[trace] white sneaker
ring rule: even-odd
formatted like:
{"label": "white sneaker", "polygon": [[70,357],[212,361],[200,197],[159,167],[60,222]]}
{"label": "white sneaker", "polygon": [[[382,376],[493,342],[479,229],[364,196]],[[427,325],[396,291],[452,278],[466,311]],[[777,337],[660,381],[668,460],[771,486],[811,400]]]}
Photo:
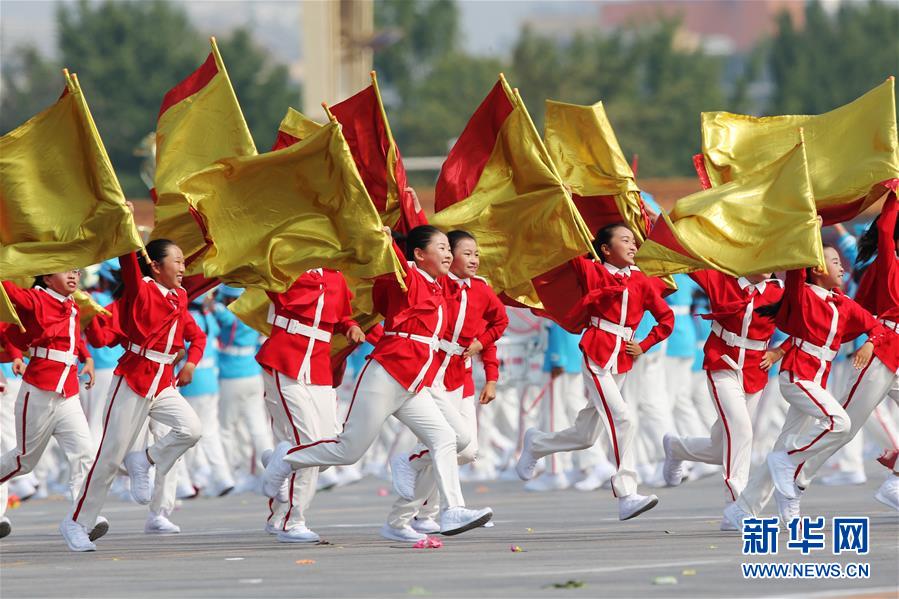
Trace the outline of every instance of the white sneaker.
{"label": "white sneaker", "polygon": [[665,456],[663,468],[663,475],[666,485],[672,487],[678,486],[684,481],[684,475],[683,460],[675,459],[672,455],[672,444],[677,436],[669,433],[664,435],[663,440],[663,445]]}
{"label": "white sneaker", "polygon": [[404,542],[414,543],[427,538],[427,535],[417,532],[410,526],[406,526],[402,528],[395,528],[385,523],[382,527],[380,531],[381,536],[389,540]]}
{"label": "white sneaker", "polygon": [[839,471],[832,474],[825,476],[820,479],[820,484],[827,486],[862,485],[868,481],[864,471]]}
{"label": "white sneaker", "polygon": [[781,526],[786,528],[792,520],[800,517],[800,500],[798,496],[795,498],[787,498],[776,489],[773,494],[779,513]]}
{"label": "white sneaker", "polygon": [[604,462],[592,468],[587,476],[583,479],[574,484],[574,488],[580,491],[592,491],[598,489],[610,481],[611,477],[616,471],[615,467],[610,462]]}
{"label": "white sneaker", "polygon": [[410,524],[410,526],[413,530],[424,535],[439,533],[441,529],[439,524],[432,518],[420,518],[415,517]]}
{"label": "white sneaker", "polygon": [[571,485],[565,473],[556,473],[544,472],[544,473],[525,484],[524,489],[531,492],[540,492],[566,489]]}
{"label": "white sneaker", "polygon": [[245,474],[237,481],[232,492],[233,494],[254,493],[258,493],[261,486],[261,480],[256,476],[248,474]]}
{"label": "white sneaker", "polygon": [[398,496],[406,501],[410,501],[414,498],[415,492],[415,486],[417,478],[417,472],[411,465],[409,459],[409,454],[403,453],[399,453],[390,458],[389,462],[392,476],[392,485],[394,490]]}
{"label": "white sneaker", "polygon": [[218,480],[208,484],[203,488],[204,494],[208,497],[223,497],[234,491],[235,487],[235,483],[233,479],[228,479],[226,480]]}
{"label": "white sneaker", "polygon": [[181,530],[179,526],[171,522],[165,515],[150,512],[146,521],[144,533],[149,534],[177,534],[181,532]]}
{"label": "white sneaker", "polygon": [[796,468],[786,451],[772,451],[767,458],[767,463],[775,487],[781,494],[790,499],[795,499],[797,491],[795,486],[794,479]]}
{"label": "white sneaker", "polygon": [[540,432],[534,428],[530,428],[525,432],[521,454],[515,466],[516,472],[521,480],[530,480],[533,478],[537,463],[539,459],[534,456],[532,447],[534,436]]}
{"label": "white sneaker", "polygon": [[631,519],[655,507],[658,503],[658,497],[654,495],[645,496],[635,493],[619,498],[619,519],[623,521]]}
{"label": "white sneaker", "polygon": [[130,488],[132,496],[137,503],[145,505],[150,504],[152,493],[151,473],[154,468],[148,459],[145,450],[129,452],[124,459],[124,464],[130,478]]}
{"label": "white sneaker", "polygon": [[91,530],[88,535],[89,540],[92,542],[104,536],[109,531],[109,522],[104,516],[98,516],[95,525]]}
{"label": "white sneaker", "polygon": [[12,529],[11,522],[8,517],[0,516],[0,539],[1,539],[11,534]]}
{"label": "white sneaker", "polygon": [[715,475],[720,475],[722,470],[720,465],[701,463],[694,463],[687,476],[687,480],[692,481],[700,480],[700,479]]}
{"label": "white sneaker", "polygon": [[[277,499],[281,503],[288,503],[288,495],[287,480],[292,471],[290,465],[284,461],[284,457],[292,446],[287,442],[281,442],[277,446],[267,461],[266,467],[263,476],[263,493],[268,497]],[[263,454],[262,458],[264,462],[267,457]]]}
{"label": "white sneaker", "polygon": [[317,483],[317,491],[325,491],[333,489],[338,485],[338,474],[334,468],[329,468],[328,470],[319,473]]}
{"label": "white sneaker", "polygon": [[309,529],[304,525],[298,525],[291,528],[286,531],[282,531],[277,534],[277,541],[285,543],[318,543],[320,539],[319,535]]}
{"label": "white sneaker", "polygon": [[362,480],[363,476],[357,465],[349,465],[335,468],[337,479],[337,487],[342,487],[354,484]]}
{"label": "white sneaker", "polygon": [[70,518],[67,518],[61,522],[59,529],[66,543],[71,551],[79,552],[96,551],[96,546],[90,540],[86,531],[83,526]]}
{"label": "white sneaker", "polygon": [[899,477],[891,473],[880,487],[874,496],[876,500],[893,509],[899,511]]}
{"label": "white sneaker", "polygon": [[733,526],[735,530],[742,531],[742,524],[744,519],[753,517],[753,515],[739,507],[738,502],[733,502],[725,507],[723,514],[725,519]]}
{"label": "white sneaker", "polygon": [[18,496],[21,502],[25,502],[34,496],[37,490],[37,486],[32,481],[30,476],[21,476],[14,479],[8,483],[9,487],[8,486],[9,495],[14,495]]}
{"label": "white sneaker", "polygon": [[739,529],[726,517],[722,517],[719,527],[719,531],[738,531]]}
{"label": "white sneaker", "polygon": [[453,536],[484,525],[492,519],[493,515],[492,509],[488,507],[480,510],[475,510],[462,507],[454,507],[443,511],[441,515],[441,534],[448,536]]}
{"label": "white sneaker", "polygon": [[266,522],[264,529],[266,533],[272,535],[276,535],[281,532],[281,528],[274,524],[270,522]]}

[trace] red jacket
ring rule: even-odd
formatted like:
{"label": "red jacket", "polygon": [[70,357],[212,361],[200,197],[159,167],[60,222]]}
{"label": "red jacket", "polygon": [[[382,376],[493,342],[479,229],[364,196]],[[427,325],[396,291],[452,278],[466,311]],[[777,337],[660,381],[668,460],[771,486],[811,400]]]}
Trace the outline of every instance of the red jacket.
{"label": "red jacket", "polygon": [[[822,288],[805,282],[806,274],[805,268],[787,272],[783,302],[776,318],[776,324],[784,332],[792,336],[782,366],[782,371],[789,372],[792,379],[813,381],[826,388],[832,360],[842,343],[850,341],[866,332],[871,342],[877,347],[883,337],[883,328],[870,313],[839,291],[828,291]],[[823,352],[815,348],[823,348]]]}
{"label": "red jacket", "polygon": [[[639,324],[646,310],[650,311],[658,323],[639,344],[644,351],[668,337],[673,330],[674,316],[670,308],[662,298],[661,292],[664,284],[658,279],[647,277],[634,266],[620,270],[612,265],[580,257],[571,262],[578,276],[585,295],[576,309],[585,311],[592,321],[583,336],[580,346],[586,355],[601,368],[611,369],[618,373],[625,373],[632,368],[633,358],[625,352],[625,337],[633,339],[633,331]],[[599,328],[610,326],[621,335]]]}
{"label": "red jacket", "polygon": [[[774,319],[756,314],[754,309],[781,301],[783,294],[781,281],[774,279],[755,285],[742,277],[738,279],[714,270],[704,270],[689,274],[709,297],[711,313],[703,316],[723,329],[720,335],[713,331],[705,343],[703,369],[711,371],[720,370],[741,370],[745,393],[755,393],[764,389],[768,380],[768,374],[759,366],[766,350],[746,347],[758,343],[758,347],[766,347],[775,329]],[[732,343],[727,343],[722,337],[727,337]]]}
{"label": "red jacket", "polygon": [[431,385],[435,372],[431,370],[439,342],[447,327],[447,308],[442,287],[435,279],[420,269],[412,262],[405,263],[404,281],[407,289],[403,289],[392,275],[377,278],[372,289],[372,297],[375,310],[384,316],[384,335],[378,342],[370,357],[375,360],[396,380],[407,390],[416,392]]}
{"label": "red jacket", "polygon": [[885,202],[877,224],[878,230],[878,241],[877,256],[873,263],[866,269],[856,299],[859,304],[882,321],[886,329],[883,342],[875,348],[875,354],[887,367],[895,372],[899,371],[899,258],[894,237],[894,233],[899,213],[899,205],[895,194],[891,193]]}
{"label": "red jacket", "polygon": [[493,345],[501,336],[509,323],[505,308],[488,284],[482,278],[460,279],[451,274],[440,279],[447,305],[446,320],[447,325],[441,343],[441,348],[431,366],[433,373],[435,386],[442,386],[449,392],[466,385],[466,377],[471,380],[471,360],[463,359],[461,353],[476,339],[486,348]]}
{"label": "red jacket", "polygon": [[[495,343],[485,347],[480,354],[480,357],[485,374],[485,378],[487,382],[497,382],[499,377],[499,362],[497,356],[497,351]],[[476,391],[473,378],[473,370],[470,364],[466,367],[463,389],[463,398],[472,397]]]}
{"label": "red jacket", "polygon": [[77,395],[79,391],[77,363],[85,361],[89,354],[81,335],[79,324],[79,308],[73,299],[59,294],[52,290],[41,287],[23,289],[8,281],[3,281],[3,286],[14,306],[26,331],[25,335],[33,355],[27,366],[22,380],[40,389],[57,393],[67,398]]}
{"label": "red jacket", "polygon": [[338,271],[327,269],[309,270],[302,275],[284,293],[267,293],[272,302],[272,333],[259,350],[257,360],[264,368],[276,371],[310,385],[331,386],[333,379],[330,357],[331,342],[330,338],[333,333],[346,334],[349,328],[358,324],[352,319],[351,299],[352,295],[342,274]]}
{"label": "red jacket", "polygon": [[191,344],[187,352],[187,363],[198,364],[206,347],[206,336],[188,312],[188,296],[183,288],[167,289],[153,279],[141,276],[136,253],[120,256],[121,274],[124,289],[122,296],[117,300],[118,327],[121,331],[126,349],[114,373],[123,376],[128,385],[134,392],[147,398],[153,398],[162,390],[174,384],[174,362],[179,352],[185,349],[185,340]]}

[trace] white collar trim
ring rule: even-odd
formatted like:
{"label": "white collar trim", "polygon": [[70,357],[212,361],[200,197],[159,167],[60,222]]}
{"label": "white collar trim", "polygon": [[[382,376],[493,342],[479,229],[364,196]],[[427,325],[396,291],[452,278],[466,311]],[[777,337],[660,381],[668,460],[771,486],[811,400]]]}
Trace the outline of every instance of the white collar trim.
{"label": "white collar trim", "polygon": [[437,282],[435,278],[430,275],[425,271],[418,267],[414,261],[408,261],[409,266],[413,268],[419,272],[428,282],[435,283]]}
{"label": "white collar trim", "polygon": [[471,279],[466,277],[467,278],[461,278],[457,276],[450,272],[448,274],[450,279],[456,282],[461,286],[466,286],[470,288],[472,284]]}
{"label": "white collar trim", "polygon": [[53,290],[49,288],[46,288],[42,286],[38,286],[37,288],[46,293],[61,303],[65,303],[67,300],[71,299],[71,296],[64,296]]}
{"label": "white collar trim", "polygon": [[628,266],[623,268],[619,268],[607,262],[603,262],[604,267],[613,275],[621,274],[625,276],[629,277],[632,269],[636,270],[636,268],[632,266]]}

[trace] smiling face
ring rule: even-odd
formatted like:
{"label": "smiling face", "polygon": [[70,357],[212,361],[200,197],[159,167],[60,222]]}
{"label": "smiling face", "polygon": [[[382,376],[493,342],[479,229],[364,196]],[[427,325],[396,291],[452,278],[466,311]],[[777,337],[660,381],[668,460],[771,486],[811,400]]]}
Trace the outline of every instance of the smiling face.
{"label": "smiling face", "polygon": [[618,268],[623,268],[635,264],[634,258],[638,249],[636,242],[635,237],[629,228],[623,226],[619,226],[614,229],[608,242],[601,245],[600,250],[604,262],[607,262]]}
{"label": "smiling face", "polygon": [[67,297],[73,294],[77,290],[81,275],[80,269],[72,269],[72,270],[60,273],[56,273],[42,276],[45,287],[59,294]]}
{"label": "smiling face", "polygon": [[453,255],[450,250],[450,245],[447,236],[441,232],[436,232],[431,236],[427,245],[423,248],[414,248],[414,260],[419,268],[435,278],[446,275],[449,271],[453,261]]}
{"label": "smiling face", "polygon": [[826,269],[822,271],[817,267],[812,270],[812,279],[815,284],[825,289],[842,288],[843,283],[843,279],[845,272],[838,251],[834,248],[828,246],[824,248],[824,256]]}
{"label": "smiling face", "polygon": [[155,260],[151,262],[151,267],[152,277],[159,283],[169,289],[174,289],[181,286],[185,269],[184,259],[182,251],[177,245],[172,244],[167,247],[165,255],[159,260]]}
{"label": "smiling face", "polygon": [[456,246],[453,252],[453,261],[450,270],[454,275],[460,278],[469,278],[473,277],[477,274],[479,266],[479,250],[476,241],[472,239],[461,239],[456,242]]}

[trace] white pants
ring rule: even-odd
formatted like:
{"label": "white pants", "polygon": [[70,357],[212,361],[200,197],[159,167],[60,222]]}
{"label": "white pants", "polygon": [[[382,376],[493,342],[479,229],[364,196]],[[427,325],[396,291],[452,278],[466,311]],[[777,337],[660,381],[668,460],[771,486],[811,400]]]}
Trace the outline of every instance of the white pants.
{"label": "white pants", "polygon": [[410,429],[428,448],[432,457],[441,498],[441,509],[465,505],[460,486],[456,455],[456,435],[427,389],[416,394],[405,389],[376,361],[370,358],[359,378],[352,403],[342,432],[334,438],[321,440],[310,444],[300,444],[289,451],[285,459],[294,469],[318,466],[345,465],[355,463],[377,437],[385,420],[392,414]]}
{"label": "white pants", "polygon": [[52,437],[64,452],[69,465],[69,483],[70,497],[75,497],[80,490],[91,463],[93,443],[84,414],[77,396],[66,398],[57,393],[40,389],[26,382],[22,382],[15,405],[15,429],[16,447],[4,453],[0,459],[0,484],[6,483],[13,478],[31,472],[44,452]]}
{"label": "white pants", "polygon": [[[267,416],[264,397],[266,391],[261,374],[248,377],[220,379],[219,421],[221,426],[220,436],[229,464],[234,471],[245,469],[253,473],[258,469],[261,454],[272,447],[272,436]],[[243,426],[249,437],[251,452],[240,443],[240,431]]]}
{"label": "white pants", "polygon": [[674,426],[679,436],[686,437],[701,437],[706,435],[709,431],[699,413],[693,400],[693,380],[692,365],[694,361],[694,357],[682,357],[664,356],[663,361],[665,373],[665,384],[670,402]]}
{"label": "white pants", "polygon": [[[272,421],[272,428],[276,442],[286,441],[294,445],[308,444],[323,439],[331,438],[338,433],[336,392],[331,386],[309,385],[273,370],[273,374],[264,373],[265,391],[265,402]],[[289,498],[287,503],[281,503],[274,499],[270,500],[268,522],[284,532],[305,523],[305,515],[315,495],[320,468],[315,467],[294,471],[289,480]]]}
{"label": "white pants", "polygon": [[81,404],[87,420],[91,434],[96,444],[102,435],[104,407],[109,393],[109,388],[114,376],[114,367],[95,370],[94,385],[89,389],[83,386],[79,394]]}
{"label": "white pants", "polygon": [[[800,464],[823,452],[837,448],[849,438],[850,420],[844,409],[832,394],[815,382],[799,380],[791,382],[789,373],[781,372],[778,378],[781,392],[789,405],[783,427],[773,447],[773,451],[785,451],[796,466],[798,475]],[[769,500],[773,491],[773,482],[766,462],[760,462],[752,471],[747,485],[738,500],[740,508],[757,516]]]}
{"label": "white pants", "polygon": [[627,381],[622,387],[622,394],[633,408],[635,415],[636,435],[634,443],[634,464],[653,464],[661,462],[664,458],[664,450],[662,446],[662,440],[665,434],[675,432],[671,403],[668,396],[664,364],[664,345],[659,351],[639,356],[634,362],[632,371],[628,373]]}
{"label": "white pants", "polygon": [[818,470],[836,450],[855,436],[865,424],[877,406],[888,396],[899,404],[899,376],[884,365],[878,358],[874,357],[867,367],[858,372],[848,388],[843,398],[842,405],[851,424],[846,434],[842,436],[842,443],[829,444],[825,449],[807,459],[799,471],[796,480],[801,487],[806,487],[812,480]]}
{"label": "white pants", "polygon": [[743,491],[746,486],[751,466],[753,433],[751,416],[747,404],[751,401],[756,401],[762,393],[746,394],[736,370],[718,370],[716,371],[705,371],[709,389],[718,417],[711,429],[710,436],[692,437],[677,437],[672,444],[672,454],[676,459],[723,465],[723,473],[725,485],[725,501],[734,501]]}
{"label": "white pants", "polygon": [[[202,487],[210,485],[224,490],[234,486],[234,480],[225,453],[219,431],[218,394],[203,394],[185,398],[202,422],[202,435],[198,443],[185,453],[185,457],[192,479]],[[204,458],[196,459],[196,454],[201,452]]]}
{"label": "white pants", "polygon": [[[429,450],[421,444],[413,449],[409,459],[413,468],[419,472],[416,482],[414,498],[410,501],[398,497],[388,518],[388,523],[395,528],[401,528],[407,525],[417,513],[421,517],[431,517],[436,514],[439,505],[437,483]],[[456,434],[457,461],[460,466],[477,460],[478,450],[475,397],[462,397],[463,387],[451,392],[434,388],[429,390],[438,407]]]}
{"label": "white pants", "polygon": [[157,475],[165,475],[185,452],[199,441],[203,428],[202,423],[188,403],[174,387],[168,387],[158,392],[155,397],[148,399],[134,392],[127,384],[121,375],[114,378],[105,410],[104,428],[94,462],[89,471],[73,512],[72,518],[87,528],[93,527],[105,501],[109,489],[121,463],[149,418],[170,427],[170,431],[146,450],[156,467]]}
{"label": "white pants", "polygon": [[620,386],[624,383],[626,374],[612,374],[609,370],[601,368],[590,360],[584,358],[592,385],[588,382],[588,401],[586,406],[579,411],[573,426],[561,431],[534,435],[532,449],[535,457],[540,458],[557,452],[581,450],[593,446],[597,441],[604,425],[610,439],[617,472],[612,477],[612,490],[616,497],[631,495],[637,491],[637,479],[633,449],[633,445],[636,431],[634,411],[621,395]]}

